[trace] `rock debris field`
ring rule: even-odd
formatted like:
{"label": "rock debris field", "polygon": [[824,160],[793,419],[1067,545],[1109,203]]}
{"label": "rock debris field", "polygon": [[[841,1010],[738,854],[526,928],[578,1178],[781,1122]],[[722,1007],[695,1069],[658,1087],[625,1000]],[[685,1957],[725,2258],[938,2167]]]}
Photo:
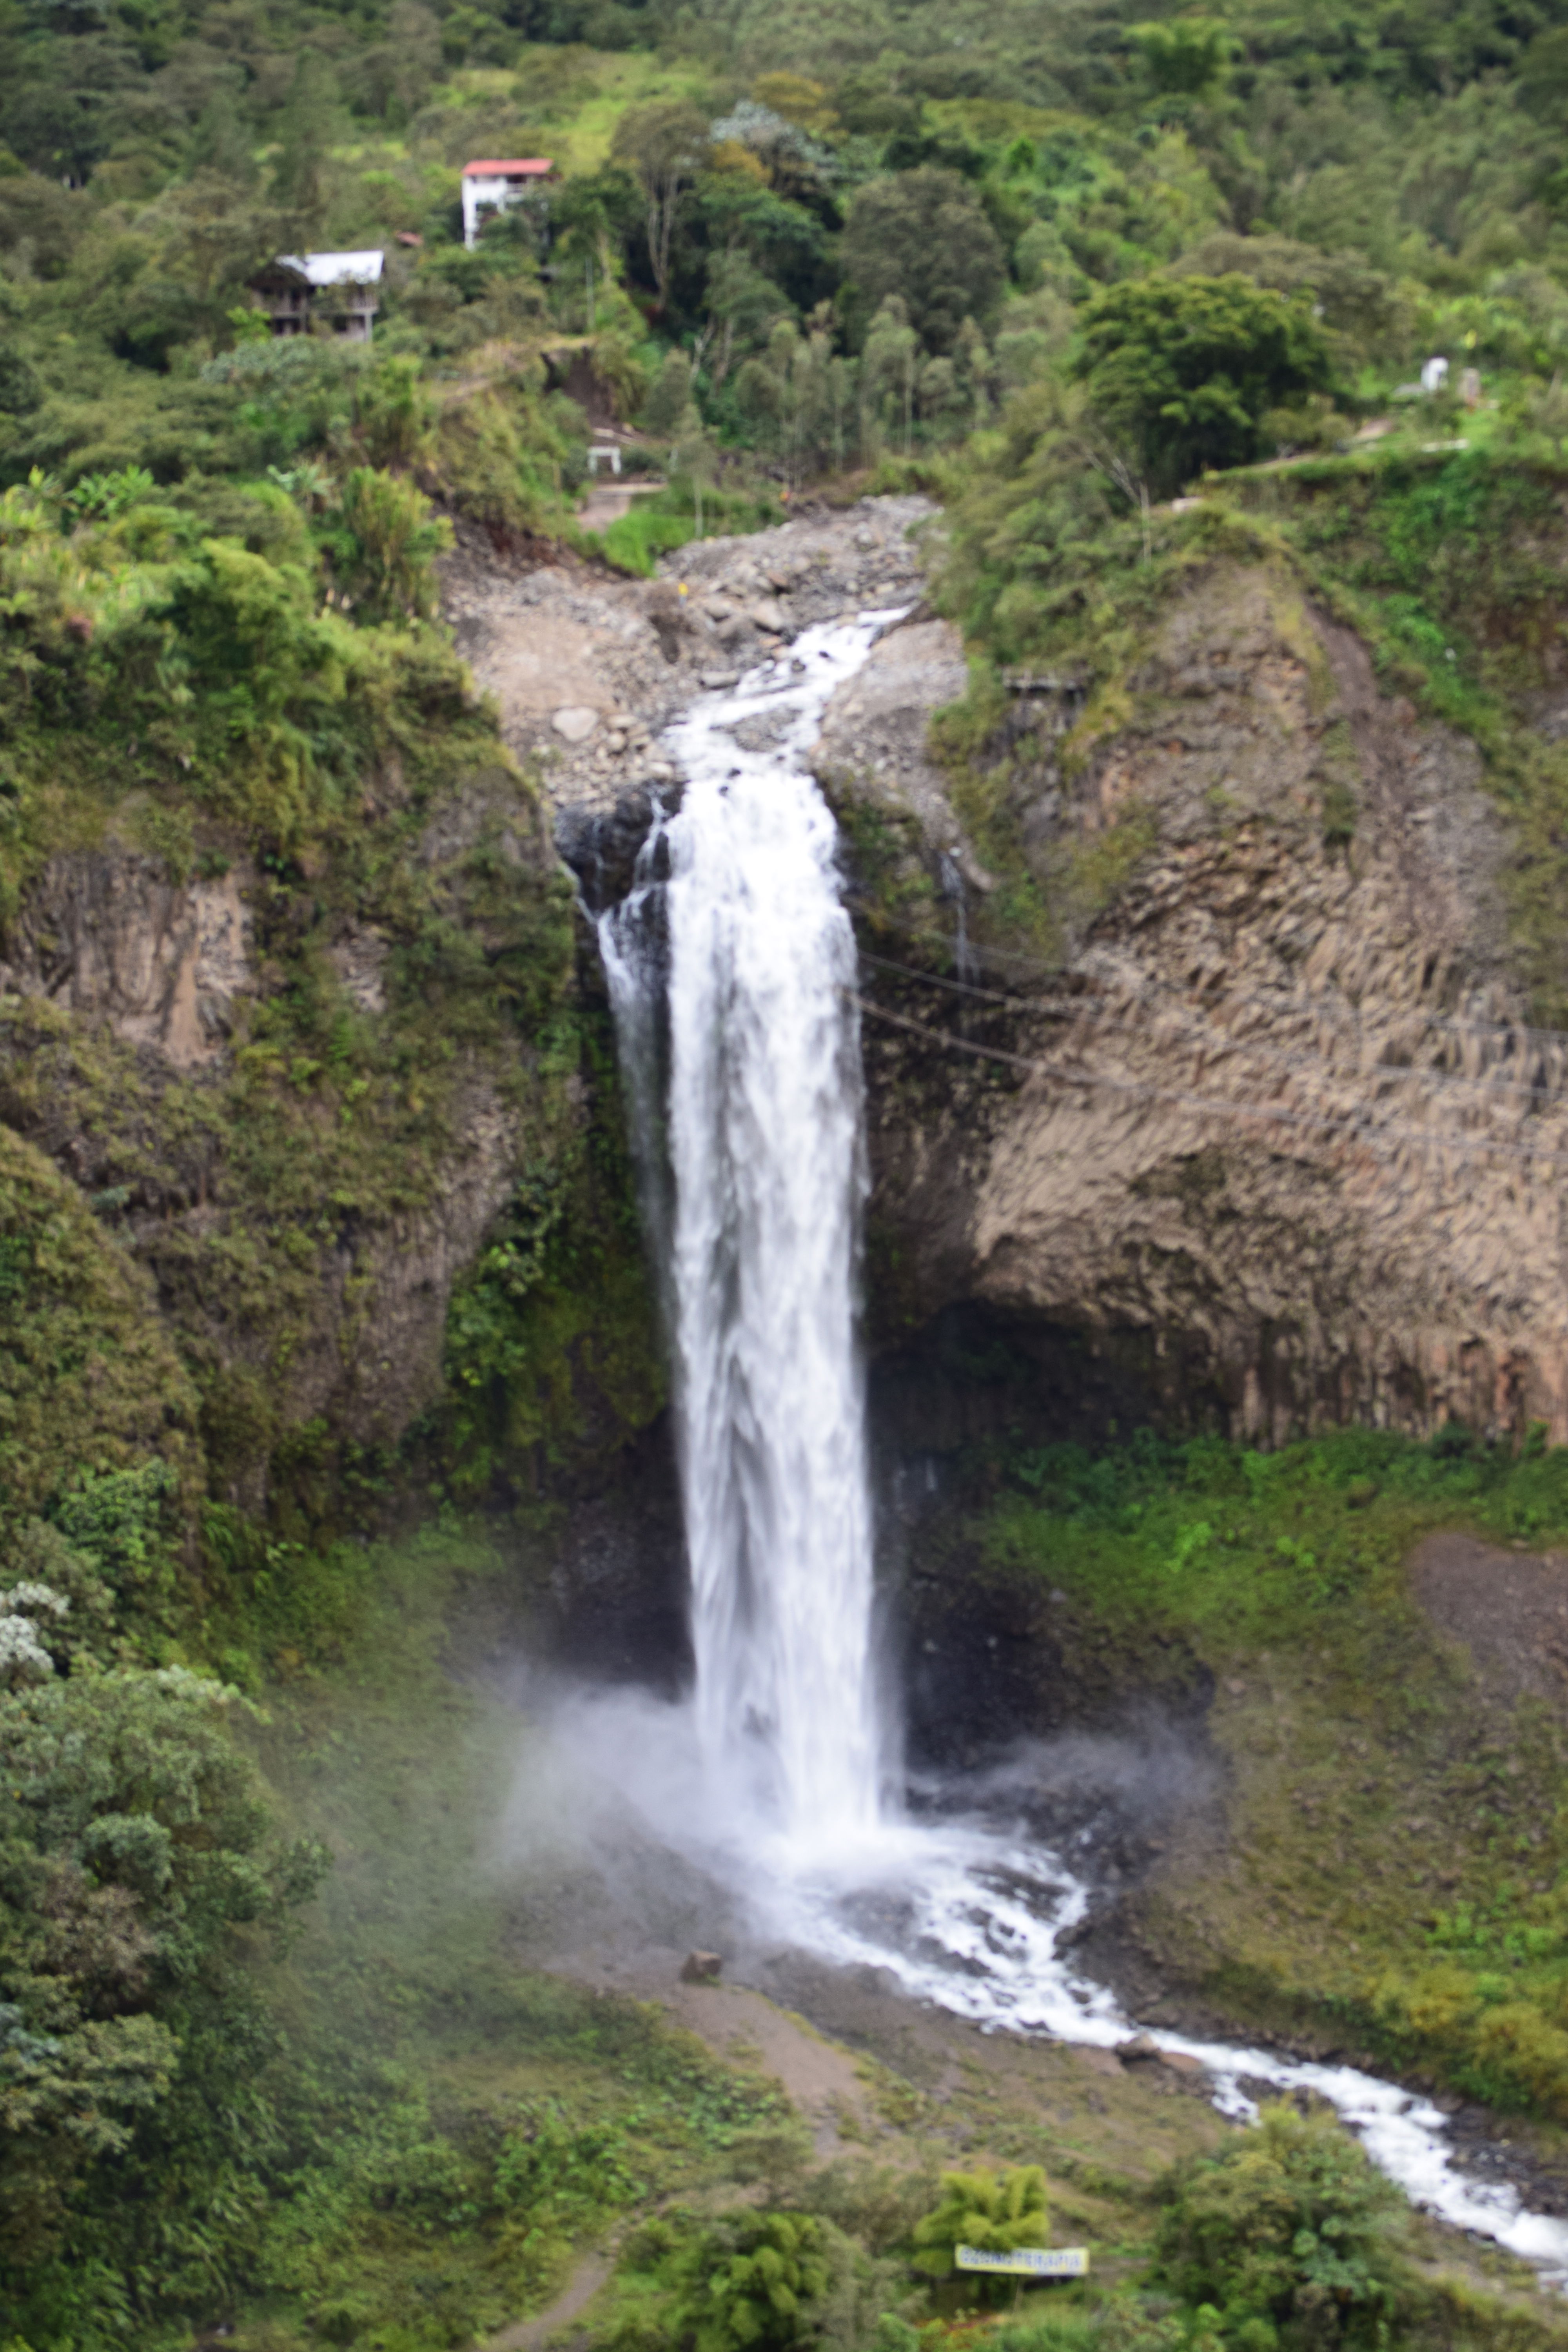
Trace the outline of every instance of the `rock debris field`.
{"label": "rock debris field", "polygon": [[493,552],[482,533],[468,529],[444,568],[444,609],[479,686],[498,699],[506,742],[520,757],[537,762],[558,816],[606,813],[631,793],[671,782],[676,773],[659,737],[700,692],[731,684],[747,669],[777,654],[807,625],[887,606],[918,606],[921,592],[921,530],[935,513],[929,500],[905,497],[868,499],[843,511],[815,513],[761,534],[690,543],[665,560],[652,582],[616,578],[570,558],[537,568]]}

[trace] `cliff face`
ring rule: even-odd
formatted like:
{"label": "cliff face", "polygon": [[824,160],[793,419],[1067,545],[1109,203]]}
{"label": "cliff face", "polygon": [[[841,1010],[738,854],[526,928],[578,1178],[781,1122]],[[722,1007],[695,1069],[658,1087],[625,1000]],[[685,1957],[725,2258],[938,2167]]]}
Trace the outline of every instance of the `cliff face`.
{"label": "cliff face", "polygon": [[[104,1297],[139,1298],[155,1328],[139,1341],[177,1365],[181,1441],[214,1496],[247,1508],[308,1490],[329,1513],[349,1463],[385,1465],[420,1415],[447,1416],[431,1441],[439,1471],[530,1477],[531,1456],[582,1422],[610,1445],[658,1405],[646,1369],[602,1366],[611,1341],[588,1337],[592,1301],[569,1313],[550,1249],[576,1201],[591,1224],[594,1009],[574,993],[569,898],[532,787],[500,764],[470,771],[318,866],[281,878],[209,841],[201,855],[211,879],[180,875],[111,817],[91,846],[59,851],[22,898],[0,963],[0,1138],[58,1171]],[[143,1448],[135,1399],[91,1354],[51,1371],[49,1412],[32,1411],[37,1380],[18,1360],[0,1365],[0,1395],[21,1414],[0,1473],[0,1496],[37,1502],[61,1475],[55,1441],[68,1428],[70,1456],[132,1463]],[[69,1324],[73,1275],[53,1237],[61,1212],[35,1184],[0,1203],[0,1255],[15,1261],[13,1307],[44,1331]],[[630,1276],[605,1307],[611,1336],[642,1360],[627,1335],[638,1314]],[[107,1319],[98,1354],[130,1366],[131,1319]],[[485,1243],[500,1237],[494,1272],[479,1264]]]}
{"label": "cliff face", "polygon": [[175,1068],[191,1069],[214,1061],[232,1030],[235,1001],[254,992],[253,920],[248,902],[255,877],[246,869],[209,880],[176,880],[159,859],[123,845],[55,856],[26,902],[0,966],[0,992],[41,998],[90,1019],[101,1016],[125,1042],[149,1046]]}
{"label": "cliff face", "polygon": [[[1212,562],[1155,625],[1121,696],[1087,713],[1072,676],[1016,677],[977,757],[936,761],[931,716],[964,692],[963,647],[917,600],[907,501],[748,541],[704,547],[668,659],[655,591],[626,590],[620,634],[658,683],[648,730],[699,689],[735,579],[777,578],[798,622],[873,600],[913,605],[829,709],[816,761],[841,817],[866,959],[864,1025],[874,1171],[869,1284],[873,1335],[901,1419],[941,1445],[1019,1400],[1060,1430],[1153,1412],[1263,1437],[1351,1417],[1425,1433],[1455,1414],[1483,1429],[1568,1428],[1568,1275],[1558,1202],[1568,1148],[1559,1043],[1527,1032],[1510,942],[1510,848],[1473,744],[1379,693],[1364,649],[1266,562]],[[543,797],[509,766],[479,764],[415,795],[389,768],[354,838],[283,877],[205,833],[182,864],[153,854],[134,809],[53,856],[20,898],[0,966],[0,1122],[69,1180],[110,1291],[155,1298],[208,1490],[247,1507],[304,1481],[330,1497],[349,1458],[385,1459],[431,1414],[437,1456],[475,1490],[548,1477],[578,1492],[660,1405],[658,1356],[611,1089],[608,1027],[587,935],[574,979],[568,886],[550,850],[547,814],[590,892],[626,876],[658,782],[627,726],[621,752],[577,752],[547,770]],[[69,1409],[109,1459],[135,1454],[133,1396],[100,1411],[87,1372]],[[497,644],[536,628],[552,574],[495,587]],[[47,1214],[35,1187],[1,1238],[48,1290]],[[10,1474],[17,1493],[47,1491],[49,1440],[42,1426]],[[1014,1367],[989,1402],[981,1360],[999,1329]]]}
{"label": "cliff face", "polygon": [[[1528,1032],[1507,959],[1508,841],[1472,744],[1379,694],[1364,648],[1267,567],[1225,563],[1200,576],[1158,625],[1124,699],[1089,739],[1069,679],[1020,680],[994,738],[994,772],[952,788],[920,748],[924,713],[951,694],[957,640],[930,625],[891,635],[829,715],[817,761],[853,842],[868,953],[906,969],[868,962],[866,1036],[874,1158],[873,1248],[884,1339],[964,1301],[1136,1381],[1153,1406],[1263,1438],[1350,1417],[1425,1433],[1454,1415],[1488,1431],[1541,1423],[1568,1439],[1568,1263],[1561,1204],[1568,1147],[1561,1045]],[[984,793],[1057,924],[1054,942],[1024,944],[994,918],[997,879],[959,851],[960,814]],[[941,986],[962,912],[991,940],[969,996]]]}

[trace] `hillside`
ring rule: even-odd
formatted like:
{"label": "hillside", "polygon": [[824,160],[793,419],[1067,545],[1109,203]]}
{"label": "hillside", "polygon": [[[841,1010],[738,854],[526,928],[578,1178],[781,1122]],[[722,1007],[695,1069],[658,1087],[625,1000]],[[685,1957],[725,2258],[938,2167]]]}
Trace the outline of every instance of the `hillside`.
{"label": "hillside", "polygon": [[[623,888],[671,770],[658,734],[698,692],[868,603],[910,608],[828,710],[813,762],[837,816],[859,945],[872,1183],[865,1276],[881,1583],[917,1771],[987,1771],[1015,1735],[1069,1743],[1051,1836],[1111,1825],[1078,1949],[1131,2004],[1391,2070],[1446,2100],[1468,2160],[1555,2214],[1568,2179],[1568,1774],[1554,1643],[1568,1521],[1561,1048],[1568,1011],[1563,562],[1568,505],[1568,11],[1552,0],[1142,13],[1112,5],[531,0],[477,6],[16,0],[0,27],[0,2336],[4,2352],[300,2352],[582,2340],[608,2352],[1288,2352],[1558,2345],[1562,2313],[1533,2269],[1411,2213],[1321,2113],[1233,2130],[1200,2068],[1005,2039],[755,1937],[723,1886],[648,1843],[553,1738],[559,1672],[678,1690],[690,1672],[668,1374],[594,912]],[[1008,2167],[1013,2223],[1093,2244],[1091,2280],[986,2320],[946,2266],[940,2172]],[[462,167],[483,159],[551,166],[464,242]],[[677,1985],[684,1951],[719,1939],[734,1984]]]}

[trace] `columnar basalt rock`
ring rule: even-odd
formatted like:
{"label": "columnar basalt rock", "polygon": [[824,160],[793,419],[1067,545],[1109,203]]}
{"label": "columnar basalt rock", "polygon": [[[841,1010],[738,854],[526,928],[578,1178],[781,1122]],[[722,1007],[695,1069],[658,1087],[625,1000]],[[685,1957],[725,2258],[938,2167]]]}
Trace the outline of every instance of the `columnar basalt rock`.
{"label": "columnar basalt rock", "polygon": [[[1263,569],[1211,571],[1166,614],[1117,709],[1044,713],[1006,734],[1008,814],[1061,932],[1058,958],[986,960],[985,982],[1014,1003],[973,1002],[871,968],[869,996],[919,1031],[867,1016],[876,1235],[899,1265],[904,1328],[956,1299],[1064,1334],[1142,1380],[1152,1407],[1268,1441],[1348,1418],[1426,1433],[1453,1416],[1494,1432],[1540,1423],[1568,1438],[1568,1262],[1560,1202],[1568,1137],[1562,1049],[1531,1034],[1509,971],[1501,882],[1508,840],[1471,742],[1379,694],[1363,646]],[[946,664],[901,661],[896,635],[883,646],[884,675],[908,690],[901,709],[830,710],[820,756],[841,797],[906,812],[925,845],[960,827],[930,762],[879,757],[880,739],[915,740],[922,710],[950,693]],[[931,966],[883,920],[869,944],[882,955]],[[1085,887],[1093,851],[1121,835],[1111,884]],[[953,929],[953,908],[930,901],[914,929]]]}

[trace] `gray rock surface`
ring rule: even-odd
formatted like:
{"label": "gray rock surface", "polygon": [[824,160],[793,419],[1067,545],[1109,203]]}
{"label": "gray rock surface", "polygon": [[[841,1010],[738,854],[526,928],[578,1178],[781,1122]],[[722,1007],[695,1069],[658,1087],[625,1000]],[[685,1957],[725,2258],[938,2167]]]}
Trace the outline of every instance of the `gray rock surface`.
{"label": "gray rock surface", "polygon": [[72,1013],[105,1021],[126,1041],[150,1048],[178,1069],[193,1069],[214,1060],[226,1046],[236,1002],[254,990],[253,928],[247,874],[235,869],[215,879],[175,882],[161,859],[111,840],[99,848],[62,853],[52,859],[14,925],[6,961],[0,961],[0,992],[43,998]]}
{"label": "gray rock surface", "polygon": [[728,684],[814,622],[919,602],[922,584],[920,552],[909,534],[933,517],[928,499],[900,498],[868,500],[847,510],[815,512],[766,533],[692,542],[664,560],[654,582],[623,580],[567,562],[526,572],[508,569],[476,534],[464,535],[444,569],[444,608],[479,686],[499,698],[506,740],[519,756],[536,761],[555,809],[608,812],[622,796],[673,782],[676,772],[658,739],[700,689]]}
{"label": "gray rock surface", "polygon": [[[1351,1418],[1426,1433],[1455,1416],[1483,1431],[1519,1431],[1536,1419],[1568,1439],[1568,1121],[1564,1042],[1531,1034],[1508,961],[1502,884],[1509,839],[1471,742],[1379,694],[1363,646],[1264,569],[1229,566],[1199,578],[1160,625],[1121,716],[1108,714],[1098,735],[1054,704],[1014,736],[1000,787],[1062,928],[1058,952],[982,957],[993,999],[963,1001],[927,982],[871,978],[867,1039],[878,1215],[899,1238],[915,1317],[958,1299],[1078,1337],[1092,1354],[1137,1362],[1152,1403],[1268,1441]],[[1127,866],[1100,863],[1129,818]]]}
{"label": "gray rock surface", "polygon": [[[1509,843],[1473,744],[1379,694],[1363,646],[1267,568],[1219,564],[1196,576],[1155,627],[1122,705],[1089,714],[1076,677],[1020,677],[979,775],[1056,925],[1054,940],[986,939],[994,877],[966,837],[927,742],[931,713],[963,692],[964,656],[955,631],[924,612],[915,530],[932,524],[922,500],[880,500],[753,537],[683,548],[650,584],[555,569],[512,579],[457,569],[448,594],[479,679],[500,694],[513,747],[543,757],[559,841],[596,905],[625,889],[654,798],[679,788],[659,734],[697,692],[787,646],[787,634],[847,611],[906,608],[828,709],[813,761],[837,806],[879,812],[907,864],[907,919],[868,899],[877,955],[919,968],[901,975],[867,965],[865,1028],[876,1232],[900,1269],[890,1320],[904,1333],[954,1304],[1059,1334],[1175,1418],[1209,1418],[1265,1441],[1351,1417],[1426,1433],[1452,1416],[1500,1432],[1539,1420],[1568,1440],[1568,1244],[1561,1206],[1568,1154],[1564,1043],[1531,1036],[1509,969],[1501,877]],[[948,977],[960,918],[980,941],[981,998],[931,985],[933,938]],[[584,744],[563,747],[550,719],[568,700],[602,715]]]}

